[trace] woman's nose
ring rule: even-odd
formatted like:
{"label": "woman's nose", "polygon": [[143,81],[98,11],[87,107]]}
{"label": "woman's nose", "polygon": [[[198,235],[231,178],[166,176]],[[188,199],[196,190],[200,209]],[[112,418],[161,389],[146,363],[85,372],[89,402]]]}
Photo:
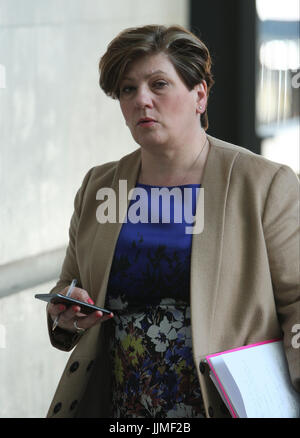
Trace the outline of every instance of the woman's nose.
{"label": "woman's nose", "polygon": [[139,89],[137,90],[135,103],[138,108],[151,107],[153,106],[152,100],[152,96],[151,92],[148,88],[144,87],[139,87]]}

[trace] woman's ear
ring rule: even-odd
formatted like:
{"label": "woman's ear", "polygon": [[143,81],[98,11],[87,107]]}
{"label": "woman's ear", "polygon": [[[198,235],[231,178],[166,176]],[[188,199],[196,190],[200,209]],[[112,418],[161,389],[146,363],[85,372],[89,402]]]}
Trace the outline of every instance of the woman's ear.
{"label": "woman's ear", "polygon": [[194,88],[194,89],[196,92],[196,103],[197,107],[196,108],[196,112],[197,114],[201,114],[205,112],[206,108],[207,100],[207,84],[205,80],[202,80],[201,83],[197,84]]}

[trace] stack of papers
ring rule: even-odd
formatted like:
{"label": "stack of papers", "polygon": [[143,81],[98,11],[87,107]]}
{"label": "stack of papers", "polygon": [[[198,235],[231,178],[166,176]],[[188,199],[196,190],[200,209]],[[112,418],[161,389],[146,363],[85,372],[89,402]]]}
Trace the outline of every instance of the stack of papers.
{"label": "stack of papers", "polygon": [[281,340],[276,339],[214,354],[206,356],[206,360],[211,370],[210,375],[224,402],[233,417],[238,418],[300,418],[300,395],[294,388],[291,383],[286,358]]}

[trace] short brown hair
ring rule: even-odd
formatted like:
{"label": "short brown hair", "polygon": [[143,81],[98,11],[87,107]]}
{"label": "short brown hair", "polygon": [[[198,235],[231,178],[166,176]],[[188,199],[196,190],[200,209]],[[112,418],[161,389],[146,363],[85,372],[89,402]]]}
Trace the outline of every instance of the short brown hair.
{"label": "short brown hair", "polygon": [[[119,99],[120,93],[120,84],[125,71],[129,63],[144,56],[156,54],[162,52],[167,54],[178,74],[190,90],[204,79],[207,84],[207,96],[214,82],[211,71],[211,56],[205,44],[194,34],[179,25],[175,25],[168,27],[160,25],[147,25],[142,27],[130,28],[124,30],[113,39],[108,46],[106,52],[100,60],[99,65],[100,78],[99,81],[100,86],[107,95],[115,99]],[[207,109],[201,116],[201,124],[205,131],[208,127]]]}

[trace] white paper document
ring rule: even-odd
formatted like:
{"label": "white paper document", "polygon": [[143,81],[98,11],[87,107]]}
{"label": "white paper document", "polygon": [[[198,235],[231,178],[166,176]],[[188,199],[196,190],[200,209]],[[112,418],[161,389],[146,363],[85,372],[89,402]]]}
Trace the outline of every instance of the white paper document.
{"label": "white paper document", "polygon": [[222,397],[223,400],[234,417],[245,418],[300,418],[300,395],[294,388],[291,383],[286,359],[283,348],[282,341],[276,340],[250,346],[243,347],[214,355],[209,355],[206,359],[210,366],[212,379]]}

